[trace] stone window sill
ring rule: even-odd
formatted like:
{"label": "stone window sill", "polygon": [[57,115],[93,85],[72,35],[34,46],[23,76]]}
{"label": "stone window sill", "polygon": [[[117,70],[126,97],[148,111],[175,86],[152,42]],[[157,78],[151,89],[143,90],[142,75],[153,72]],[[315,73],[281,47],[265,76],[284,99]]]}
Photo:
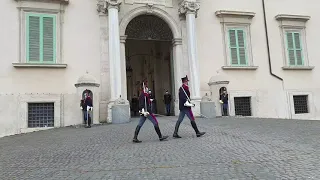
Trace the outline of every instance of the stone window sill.
{"label": "stone window sill", "polygon": [[67,66],[67,64],[44,64],[28,63],[12,63],[15,68],[66,68]]}
{"label": "stone window sill", "polygon": [[313,70],[314,68],[314,66],[283,66],[282,69],[285,70]]}
{"label": "stone window sill", "polygon": [[222,66],[222,69],[227,70],[254,70],[258,69],[258,66]]}

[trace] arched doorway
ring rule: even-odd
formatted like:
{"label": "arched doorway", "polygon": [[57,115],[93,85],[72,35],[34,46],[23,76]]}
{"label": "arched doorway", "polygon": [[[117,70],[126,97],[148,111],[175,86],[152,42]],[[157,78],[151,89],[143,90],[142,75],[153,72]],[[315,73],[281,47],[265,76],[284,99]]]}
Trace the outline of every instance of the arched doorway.
{"label": "arched doorway", "polygon": [[[156,114],[166,114],[163,98],[165,91],[168,90],[173,96],[174,92],[174,82],[172,50],[173,33],[167,23],[162,19],[153,15],[139,15],[131,20],[126,27],[125,35],[127,36],[126,41],[125,49],[127,88],[127,96],[131,105],[135,105],[135,103],[132,104],[133,98],[139,96],[139,85],[143,80],[147,79],[149,88],[150,88],[155,99],[153,105],[153,109]],[[173,115],[174,98],[171,104],[171,111]],[[132,110],[136,109],[132,106],[131,106]]]}

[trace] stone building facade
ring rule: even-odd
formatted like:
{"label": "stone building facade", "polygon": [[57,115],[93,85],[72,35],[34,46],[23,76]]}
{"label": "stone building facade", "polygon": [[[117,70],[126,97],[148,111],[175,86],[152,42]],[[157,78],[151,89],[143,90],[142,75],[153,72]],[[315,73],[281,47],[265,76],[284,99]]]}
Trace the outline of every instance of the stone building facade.
{"label": "stone building facade", "polygon": [[106,122],[112,123],[112,106],[120,98],[129,104],[133,96],[139,93],[138,84],[146,79],[156,98],[158,113],[165,113],[162,98],[165,90],[169,90],[174,97],[173,110],[177,116],[177,91],[181,83],[179,79],[187,74],[190,80],[191,97],[196,104],[195,112],[199,115],[201,98],[206,95],[215,103],[217,116],[221,116],[221,107],[219,103],[219,91],[225,86],[229,95],[229,115],[233,116],[237,115],[270,118],[303,119],[315,120],[320,118],[320,82],[315,78],[320,77],[317,43],[320,38],[317,32],[320,16],[315,7],[320,2],[312,0],[308,4],[301,0],[223,0],[81,0],[8,0],[0,2],[1,27],[0,32],[0,81],[1,85],[0,96],[0,136],[15,134],[49,128],[81,124],[82,114],[79,103],[85,89],[91,89],[94,103],[93,123]]}

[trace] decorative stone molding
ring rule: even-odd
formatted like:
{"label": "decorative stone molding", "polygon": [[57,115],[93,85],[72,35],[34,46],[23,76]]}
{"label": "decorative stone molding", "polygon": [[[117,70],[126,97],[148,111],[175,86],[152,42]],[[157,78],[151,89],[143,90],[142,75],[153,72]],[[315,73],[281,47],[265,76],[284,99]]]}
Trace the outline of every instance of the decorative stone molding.
{"label": "decorative stone molding", "polygon": [[247,24],[251,23],[252,18],[256,15],[255,14],[254,12],[236,11],[220,10],[218,11],[216,11],[215,14],[219,19],[220,17],[220,22],[223,23],[247,23]]}
{"label": "decorative stone molding", "polygon": [[182,45],[182,38],[175,38],[172,40],[172,44],[173,46]]}
{"label": "decorative stone molding", "polygon": [[107,4],[105,0],[98,0],[97,5],[97,11],[102,14],[107,14]]}
{"label": "decorative stone molding", "polygon": [[127,101],[120,96],[120,98],[116,99],[115,102],[116,106],[118,104],[126,104]]}
{"label": "decorative stone molding", "polygon": [[304,27],[306,26],[306,22],[310,20],[311,17],[310,16],[298,15],[278,14],[280,15],[275,16],[275,18],[278,22],[279,21],[281,27]]}
{"label": "decorative stone molding", "polygon": [[276,20],[280,21],[287,20],[293,21],[297,21],[308,22],[306,21],[310,20],[311,17],[310,16],[298,15],[292,15],[284,14],[280,14],[275,17],[276,19]]}
{"label": "decorative stone molding", "polygon": [[125,43],[127,38],[127,35],[122,35],[124,36],[120,36],[120,43]]}
{"label": "decorative stone molding", "polygon": [[88,71],[87,73],[80,77],[75,85],[75,87],[79,88],[78,87],[88,86],[99,87],[100,85],[93,76],[88,74]]}
{"label": "decorative stone molding", "polygon": [[285,70],[313,70],[315,66],[283,66],[282,69]]}
{"label": "decorative stone molding", "polygon": [[119,10],[120,12],[120,5],[123,3],[119,1],[121,0],[98,0],[97,5],[97,10],[98,12],[103,14],[107,14],[108,9],[111,8],[115,8]]}
{"label": "decorative stone molding", "polygon": [[222,69],[227,70],[257,70],[258,68],[258,66],[222,66]]}
{"label": "decorative stone molding", "polygon": [[[153,7],[153,15],[157,16],[165,21],[169,26],[172,32],[174,38],[181,38],[181,29],[177,22],[164,10],[157,7]],[[133,9],[133,10],[124,15],[120,22],[120,36],[123,35],[125,35],[126,29],[131,20],[140,15],[143,15],[147,13],[148,11],[148,7],[144,6],[141,6],[141,7]]]}
{"label": "decorative stone molding", "polygon": [[189,13],[194,13],[196,16],[197,17],[198,10],[200,9],[200,4],[197,2],[191,2],[187,0],[184,0],[180,5],[179,9],[178,10],[180,15],[186,14]]}
{"label": "decorative stone molding", "polygon": [[38,2],[53,3],[68,4],[69,4],[69,0],[14,0],[18,2],[21,1],[33,1]]}
{"label": "decorative stone molding", "polygon": [[124,3],[127,4],[151,4],[163,6],[168,7],[173,7],[173,0],[124,0]]}
{"label": "decorative stone molding", "polygon": [[146,3],[146,6],[148,10],[147,9],[147,14],[152,14],[153,12],[153,4],[148,3],[147,5]]}
{"label": "decorative stone molding", "polygon": [[13,65],[13,67],[18,68],[66,68],[67,66],[67,64],[41,64],[25,63],[12,63]]}

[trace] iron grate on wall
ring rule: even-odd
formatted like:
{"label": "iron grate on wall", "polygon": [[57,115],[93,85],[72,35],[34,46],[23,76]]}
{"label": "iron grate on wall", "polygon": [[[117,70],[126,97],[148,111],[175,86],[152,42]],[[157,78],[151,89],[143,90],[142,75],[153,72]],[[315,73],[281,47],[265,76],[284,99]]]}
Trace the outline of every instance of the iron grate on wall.
{"label": "iron grate on wall", "polygon": [[28,126],[29,128],[46,127],[54,127],[54,103],[28,103]]}
{"label": "iron grate on wall", "polygon": [[295,95],[293,96],[294,106],[295,114],[298,114],[309,113],[308,106],[308,95]]}
{"label": "iron grate on wall", "polygon": [[251,97],[234,97],[235,114],[235,115],[242,116],[252,116],[251,109]]}

